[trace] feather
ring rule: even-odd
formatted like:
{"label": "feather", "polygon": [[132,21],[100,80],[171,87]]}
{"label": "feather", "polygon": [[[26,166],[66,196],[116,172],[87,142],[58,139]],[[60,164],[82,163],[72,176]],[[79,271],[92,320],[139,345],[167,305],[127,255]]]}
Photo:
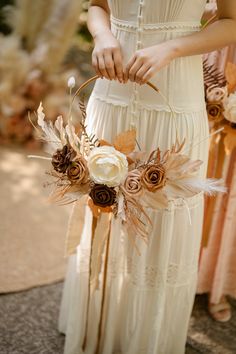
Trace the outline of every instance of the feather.
{"label": "feather", "polygon": [[195,178],[186,178],[169,181],[165,187],[164,190],[168,198],[186,198],[194,196],[198,193],[203,192],[206,194],[211,196],[217,193],[225,193],[227,190],[223,183],[223,180],[219,179],[202,179],[197,177]]}
{"label": "feather", "polygon": [[37,119],[38,124],[41,128],[44,134],[43,133],[42,139],[46,141],[48,144],[46,147],[46,151],[50,153],[54,153],[57,149],[62,149],[63,145],[55,130],[55,129],[51,121],[46,123],[45,119],[45,115],[43,111],[43,107],[41,102],[40,104],[37,111],[38,121]]}
{"label": "feather", "polygon": [[62,145],[66,145],[67,144],[66,135],[65,129],[63,125],[63,120],[62,116],[59,116],[56,120],[54,124],[55,128],[57,129],[60,135],[60,140],[61,138]]}
{"label": "feather", "polygon": [[188,178],[190,179],[183,180],[183,182],[187,188],[197,192],[203,191],[206,195],[213,196],[217,193],[226,193],[227,189],[224,185],[224,181],[221,179],[205,178],[207,179],[193,178]]}
{"label": "feather", "polygon": [[178,178],[182,179],[185,176],[190,176],[198,171],[200,167],[203,162],[200,160],[192,160],[187,156],[179,154],[170,154],[166,160],[167,161],[163,164],[166,170],[166,175],[167,179],[172,180],[178,179]]}
{"label": "feather", "polygon": [[75,132],[75,128],[71,121],[72,120],[69,120],[67,125],[66,125],[65,129],[68,139],[69,142],[71,146],[76,152],[80,154],[80,148],[79,148],[81,143],[79,138]]}

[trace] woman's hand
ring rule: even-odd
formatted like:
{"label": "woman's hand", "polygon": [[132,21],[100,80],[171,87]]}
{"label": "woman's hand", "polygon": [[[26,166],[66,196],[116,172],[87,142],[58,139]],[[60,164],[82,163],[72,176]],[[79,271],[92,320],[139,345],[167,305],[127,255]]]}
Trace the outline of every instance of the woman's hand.
{"label": "woman's hand", "polygon": [[126,67],[125,74],[125,81],[129,80],[141,84],[143,84],[150,80],[157,72],[170,63],[175,56],[174,53],[175,53],[174,49],[169,42],[163,43],[146,48],[138,50],[129,61]]}
{"label": "woman's hand", "polygon": [[117,79],[121,82],[125,81],[124,80],[123,74],[122,55],[120,45],[118,41],[112,34],[109,29],[104,31],[100,33],[94,37],[95,46],[92,55],[92,64],[96,72],[101,78],[105,77],[105,78],[110,80]]}

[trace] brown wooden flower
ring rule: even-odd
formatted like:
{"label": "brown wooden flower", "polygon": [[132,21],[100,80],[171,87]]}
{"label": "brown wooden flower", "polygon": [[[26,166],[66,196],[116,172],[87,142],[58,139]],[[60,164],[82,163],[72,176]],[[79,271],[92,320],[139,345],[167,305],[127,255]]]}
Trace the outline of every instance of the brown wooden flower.
{"label": "brown wooden flower", "polygon": [[74,183],[79,184],[83,184],[87,182],[88,180],[89,172],[87,167],[87,163],[85,159],[81,156],[80,156],[70,163],[67,169],[67,175],[69,180]]}
{"label": "brown wooden flower", "polygon": [[75,157],[76,153],[72,148],[72,147],[68,145],[64,145],[62,149],[57,149],[57,151],[53,154],[52,159],[52,164],[54,168],[57,172],[64,173],[65,173],[72,159]]}
{"label": "brown wooden flower", "polygon": [[136,196],[140,195],[142,191],[142,187],[140,177],[140,171],[138,170],[133,170],[129,172],[126,179],[124,183],[124,188],[127,193],[132,196]]}
{"label": "brown wooden flower", "polygon": [[114,188],[113,187],[109,187],[105,185],[101,184],[94,184],[89,194],[89,195],[93,201],[94,204],[101,207],[106,207],[111,206],[115,203],[116,199],[116,192]]}
{"label": "brown wooden flower", "polygon": [[224,119],[222,112],[223,112],[223,107],[221,103],[219,102],[208,102],[207,105],[207,111],[209,120],[216,122],[218,122]]}
{"label": "brown wooden flower", "polygon": [[150,164],[142,171],[140,179],[143,186],[149,191],[154,192],[158,189],[162,188],[165,185],[166,181],[166,174],[165,169],[162,164]]}

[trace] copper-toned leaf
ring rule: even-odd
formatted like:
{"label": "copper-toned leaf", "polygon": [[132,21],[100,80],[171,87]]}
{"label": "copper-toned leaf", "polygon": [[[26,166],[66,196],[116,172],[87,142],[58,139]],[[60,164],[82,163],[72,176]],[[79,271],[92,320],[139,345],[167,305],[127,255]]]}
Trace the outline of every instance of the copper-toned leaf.
{"label": "copper-toned leaf", "polygon": [[112,146],[112,144],[106,141],[107,140],[99,139],[99,145],[102,146]]}
{"label": "copper-toned leaf", "polygon": [[229,93],[233,92],[236,88],[236,65],[230,62],[228,62],[226,66],[225,72],[227,83],[228,81],[228,91]]}
{"label": "copper-toned leaf", "polygon": [[114,145],[115,149],[125,154],[128,154],[135,150],[136,142],[136,130],[132,129],[133,130],[129,130],[118,135],[116,137],[114,141]]}

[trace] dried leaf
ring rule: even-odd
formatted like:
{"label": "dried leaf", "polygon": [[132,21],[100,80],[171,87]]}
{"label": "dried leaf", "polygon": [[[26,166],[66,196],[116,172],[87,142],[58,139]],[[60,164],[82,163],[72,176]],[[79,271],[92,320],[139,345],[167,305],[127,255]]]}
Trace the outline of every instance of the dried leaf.
{"label": "dried leaf", "polygon": [[114,145],[115,149],[125,154],[128,154],[134,151],[136,144],[136,132],[133,128],[132,130],[129,130],[118,135],[116,137],[114,141]]}
{"label": "dried leaf", "polygon": [[223,87],[227,84],[224,74],[217,69],[214,65],[211,65],[209,64],[207,59],[206,58],[203,62],[204,81],[206,87]]}
{"label": "dried leaf", "polygon": [[99,139],[99,145],[102,146],[112,146],[112,144],[106,141],[107,140]]}

